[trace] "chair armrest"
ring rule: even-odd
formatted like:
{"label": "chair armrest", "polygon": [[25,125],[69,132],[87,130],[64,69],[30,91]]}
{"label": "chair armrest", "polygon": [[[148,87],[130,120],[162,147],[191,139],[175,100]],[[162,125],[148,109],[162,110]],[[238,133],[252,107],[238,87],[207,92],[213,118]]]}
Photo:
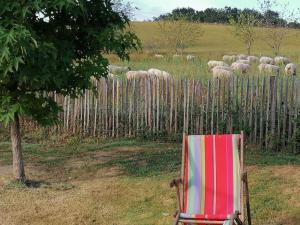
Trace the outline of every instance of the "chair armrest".
{"label": "chair armrest", "polygon": [[238,211],[235,211],[232,215],[231,213],[230,219],[230,223],[228,224],[233,225],[234,225],[234,222],[235,220],[238,225],[243,225],[243,222],[240,220],[239,215],[242,214]]}
{"label": "chair armrest", "polygon": [[178,179],[173,179],[170,183],[170,187],[173,188],[174,186],[178,188],[181,183],[182,185],[182,179],[180,178]]}
{"label": "chair armrest", "polygon": [[177,179],[174,179],[170,182],[170,186],[171,188],[174,187],[176,188],[176,196],[177,200],[178,212],[177,216],[179,215],[182,210],[181,202],[180,199],[181,199],[180,196],[180,184],[182,184],[183,183],[181,178]]}

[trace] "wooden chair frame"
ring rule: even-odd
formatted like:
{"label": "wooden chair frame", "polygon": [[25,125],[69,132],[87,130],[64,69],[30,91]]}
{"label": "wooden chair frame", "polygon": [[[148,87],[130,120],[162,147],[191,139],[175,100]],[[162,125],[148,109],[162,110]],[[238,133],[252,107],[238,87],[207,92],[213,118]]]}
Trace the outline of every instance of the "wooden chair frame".
{"label": "wooden chair frame", "polygon": [[[245,225],[244,214],[243,205],[244,207],[244,200],[243,202],[244,196],[246,201],[247,217],[248,225],[251,225],[250,205],[248,184],[247,173],[244,169],[244,136],[243,131],[241,131],[240,142],[239,146],[240,166],[240,171],[241,175],[240,186],[241,193],[240,200],[240,211],[237,211],[230,216],[230,225],[234,225],[234,221],[239,225]],[[201,224],[199,223],[206,224],[223,224],[223,221],[196,219],[190,219],[180,218],[180,213],[182,212],[183,206],[184,185],[184,181],[185,155],[185,138],[187,134],[183,134],[182,149],[182,159],[181,174],[181,178],[177,179],[173,179],[170,184],[170,188],[175,187],[176,189],[177,206],[178,208],[174,216],[174,221],[173,225],[177,225],[179,222],[184,223]]]}

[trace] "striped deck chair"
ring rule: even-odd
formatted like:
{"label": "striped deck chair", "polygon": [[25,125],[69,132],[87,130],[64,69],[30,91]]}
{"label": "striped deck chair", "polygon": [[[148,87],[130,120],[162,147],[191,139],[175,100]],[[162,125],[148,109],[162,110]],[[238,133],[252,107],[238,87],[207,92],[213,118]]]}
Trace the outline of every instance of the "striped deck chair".
{"label": "striped deck chair", "polygon": [[243,200],[245,191],[248,224],[251,225],[250,209],[248,189],[247,174],[243,169],[243,132],[240,134],[205,135],[184,135],[183,137],[181,178],[172,180],[170,184],[171,187],[176,187],[177,195],[178,209],[175,215],[174,225],[181,223],[186,225],[195,224],[219,224],[230,225],[237,224],[242,225],[246,224],[244,220]]}

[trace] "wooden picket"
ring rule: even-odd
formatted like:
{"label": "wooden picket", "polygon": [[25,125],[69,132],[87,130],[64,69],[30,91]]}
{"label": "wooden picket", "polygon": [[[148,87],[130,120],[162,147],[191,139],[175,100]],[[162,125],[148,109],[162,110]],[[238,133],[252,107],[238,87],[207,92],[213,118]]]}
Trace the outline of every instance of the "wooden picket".
{"label": "wooden picket", "polygon": [[228,79],[220,79],[204,81],[198,80],[165,80],[154,78],[130,80],[122,79],[101,79],[97,81],[93,81],[95,90],[88,90],[80,97],[73,99],[68,96],[60,96],[55,93],[49,95],[65,110],[60,114],[61,124],[53,128],[53,132],[64,132],[76,135],[78,134],[99,137],[120,137],[147,136],[151,138],[176,138],[181,132],[188,132],[194,134],[229,133],[244,130],[249,142],[260,146],[279,150],[295,142],[298,121],[299,92],[300,85],[298,77],[260,77],[256,76],[248,77],[239,76]]}

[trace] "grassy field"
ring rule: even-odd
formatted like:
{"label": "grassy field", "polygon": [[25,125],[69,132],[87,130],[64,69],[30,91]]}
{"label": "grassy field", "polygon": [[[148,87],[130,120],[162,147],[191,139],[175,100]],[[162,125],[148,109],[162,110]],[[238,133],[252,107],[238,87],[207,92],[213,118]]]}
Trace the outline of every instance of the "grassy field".
{"label": "grassy field", "polygon": [[[54,136],[48,137],[45,141],[41,135],[40,138],[32,137],[26,137],[24,147],[27,175],[31,182],[31,187],[26,187],[11,181],[11,160],[10,145],[8,141],[2,140],[0,144],[0,225],[12,225],[73,224],[129,225],[171,224],[174,211],[176,207],[175,192],[168,187],[169,180],[179,176],[181,147],[179,143],[165,143],[127,139],[117,140],[85,139]],[[296,225],[300,223],[300,158],[294,156],[254,151],[246,148],[246,161],[249,177],[253,224],[286,225]]]}
{"label": "grassy field", "polygon": [[[232,54],[247,53],[245,48],[241,41],[234,37],[232,33],[232,27],[228,25],[212,24],[200,24],[205,33],[204,33],[203,37],[198,38],[195,45],[190,47],[186,51],[186,53],[195,54],[201,57],[208,58],[220,56],[224,54]],[[146,47],[157,37],[160,36],[158,26],[155,22],[134,22],[131,24],[133,32],[134,30],[138,36]],[[300,34],[298,30],[291,29],[288,33],[285,39],[282,44],[281,53],[290,57],[294,59],[298,59],[300,55]],[[257,55],[264,54],[268,55],[272,55],[272,52],[269,46],[267,46],[260,35],[263,32],[261,28],[256,28],[258,37],[255,41],[253,47],[252,54]],[[164,49],[159,49],[158,52],[166,53]],[[147,48],[144,50],[147,52]]]}
{"label": "grassy field", "polygon": [[[119,60],[114,56],[109,56],[110,61],[112,64],[125,65],[129,66],[132,70],[147,70],[150,68],[158,68],[169,72],[175,77],[206,78],[211,77],[211,73],[208,71],[207,64],[207,60],[221,60],[224,54],[245,54],[246,51],[241,41],[234,37],[231,31],[231,27],[227,25],[211,24],[200,24],[205,32],[203,37],[197,38],[195,45],[186,49],[184,55],[191,54],[197,56],[197,60],[193,62],[188,62],[184,57],[181,59],[173,59],[168,51],[162,48],[154,49],[150,49],[151,43],[155,42],[160,35],[158,25],[153,22],[133,22],[131,25],[131,29],[138,35],[143,45],[143,51],[140,53],[132,53],[130,62],[123,62]],[[295,63],[299,65],[300,59],[300,31],[291,29],[288,33],[281,47],[281,55],[287,56]],[[271,48],[260,37],[254,42],[252,54],[258,56],[262,55],[273,56]],[[163,59],[156,59],[153,57],[154,53],[160,53],[168,56]],[[257,65],[254,65],[249,74],[253,75],[258,75]],[[257,28],[257,33],[260,34],[263,32],[261,28]]]}

